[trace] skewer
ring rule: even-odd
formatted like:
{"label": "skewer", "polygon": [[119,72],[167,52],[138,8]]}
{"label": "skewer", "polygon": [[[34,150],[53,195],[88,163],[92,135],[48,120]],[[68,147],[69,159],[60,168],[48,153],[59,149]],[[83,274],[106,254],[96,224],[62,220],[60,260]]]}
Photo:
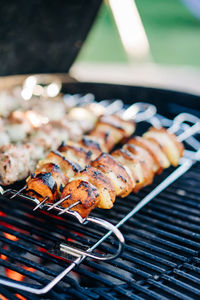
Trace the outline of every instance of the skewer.
{"label": "skewer", "polygon": [[104,101],[100,101],[100,104],[104,106],[104,104],[106,109],[105,113],[106,115],[109,114],[113,114],[118,112],[123,108],[124,104],[120,99],[116,99],[118,100],[110,101],[111,100],[106,101],[108,102],[107,106],[106,103]]}
{"label": "skewer", "polygon": [[[141,207],[146,204],[154,198],[154,193],[158,193],[177,179],[183,174],[196,162],[190,159],[186,159],[182,165],[177,169],[177,172],[174,172],[164,181],[153,191],[148,196],[148,197],[142,200]],[[179,141],[183,141],[200,130],[200,123],[198,120],[193,126],[187,127],[187,129],[177,137]],[[169,128],[169,132],[171,127],[176,128],[176,132],[177,131],[179,130],[182,123],[183,122],[179,122],[180,117],[174,120],[173,125]],[[61,215],[68,211],[72,208],[76,206],[82,202],[78,201],[68,207],[59,212],[58,215]],[[58,201],[47,210],[50,210],[56,207],[69,197],[70,197],[70,194],[64,198]],[[200,158],[198,152],[199,154],[199,151],[195,153],[195,155],[194,159],[197,160]]]}
{"label": "skewer", "polygon": [[[197,121],[193,126],[188,127],[188,124],[186,130],[178,136],[179,141],[182,141],[186,139],[190,136],[199,131],[200,129],[200,123],[198,118],[188,114],[180,114],[175,118],[173,123],[171,127],[168,130],[171,132],[176,132],[180,129],[183,122],[188,121],[192,122]],[[139,110],[140,109],[136,106],[138,105],[139,106],[141,111],[143,110],[144,111],[140,114],[144,114],[142,119],[139,120],[144,120],[144,115],[145,117],[146,112],[144,109],[144,107],[147,111],[149,108],[150,114],[150,118],[155,117],[155,111],[154,106],[150,106],[150,107],[144,103],[136,103],[131,106],[131,107],[126,110],[129,111],[129,117],[130,115],[130,111],[132,114],[136,108],[138,112]],[[56,208],[67,199],[71,195],[68,195],[63,198],[59,200],[55,203],[48,207],[48,211],[50,211],[54,208]],[[81,203],[78,201],[71,206],[59,212],[59,215],[61,215],[77,205]],[[40,207],[45,203],[47,199],[45,198],[42,202],[37,205],[34,210],[38,209]],[[24,187],[18,192],[14,195],[11,197],[13,198],[26,188],[27,187]],[[186,116],[188,119],[190,120],[186,120]],[[147,118],[147,114],[146,116],[145,118]]]}
{"label": "skewer", "polygon": [[186,122],[188,122],[194,124],[198,123],[200,121],[199,118],[191,114],[187,113],[182,113],[178,115],[174,118],[174,120],[172,125],[169,129],[168,127],[168,131],[171,133],[174,133],[178,131],[180,128],[181,130],[181,125],[185,123]]}
{"label": "skewer", "polygon": [[[190,122],[196,122],[194,125],[189,127],[188,124],[186,130],[178,136],[178,141],[183,141],[200,130],[200,122],[198,118],[192,115],[183,113],[183,114],[178,115],[174,120],[172,126],[167,130],[170,132],[177,132],[181,127],[185,121]],[[147,120],[147,118],[152,119],[152,118],[156,119],[155,115],[156,111],[156,109],[153,105],[149,105],[145,103],[136,103],[131,106],[125,111],[124,110],[123,116],[129,118],[134,115],[134,117],[136,117],[138,112],[140,121]],[[55,208],[56,208],[68,198],[70,197],[70,194],[59,200],[50,206],[47,210],[50,211]],[[59,212],[59,215],[61,215],[77,205],[81,203],[80,202],[79,200],[68,207]],[[33,209],[36,210],[45,204],[45,203],[48,199],[48,197],[44,198],[39,204],[38,202],[37,206]],[[20,194],[23,190],[25,190],[27,186],[25,186],[13,195],[11,198],[13,198]],[[160,121],[158,119],[157,125]],[[47,204],[50,205],[50,203]]]}
{"label": "skewer", "polygon": [[18,195],[24,190],[27,188],[27,185],[26,185],[23,187],[13,195],[9,198],[12,199],[16,197]]}
{"label": "skewer", "polygon": [[183,133],[178,136],[178,140],[181,142],[185,140],[189,137],[193,135],[199,131],[200,131],[200,121],[198,122],[184,131]]}
{"label": "skewer", "polygon": [[[68,211],[72,208],[76,206],[82,202],[80,201],[78,201],[74,203],[69,206],[63,210],[58,213],[58,215],[61,215]],[[66,199],[65,198],[70,196],[70,194],[68,195],[64,198],[62,199]]]}
{"label": "skewer", "polygon": [[[132,118],[135,122],[139,123],[137,122],[147,121],[151,123],[152,120],[155,116],[157,111],[156,106],[153,105],[148,103],[142,102],[136,102],[127,108],[126,110],[122,111],[122,119],[127,120],[131,120]],[[158,120],[159,124],[161,123]]]}
{"label": "skewer", "polygon": [[3,196],[4,192],[4,188],[3,190],[2,186],[0,186],[0,194],[2,194]]}
{"label": "skewer", "polygon": [[[193,160],[189,159],[185,159],[185,160],[181,166],[175,171],[155,189],[149,194],[147,198],[143,199],[141,204],[141,208],[154,198],[157,193],[159,194],[160,192],[186,172],[186,171],[190,169],[193,164],[198,160],[200,159],[200,150],[196,152],[195,153],[194,158]],[[187,116],[189,120],[187,121],[195,121],[195,123],[193,126],[187,127],[187,129],[177,137],[180,142],[184,141],[185,140],[189,137],[194,135],[196,133],[200,132],[200,121],[197,117],[187,114],[181,114],[175,118],[172,126],[168,129],[170,133],[171,132],[173,128],[173,132],[177,132],[181,127],[182,123],[186,121],[186,116]],[[67,207],[57,215],[61,215],[64,213],[68,211]],[[79,204],[80,204],[80,201],[73,203],[73,207],[74,207]],[[69,194],[65,197],[70,196]],[[138,203],[139,208],[140,210],[140,207]]]}
{"label": "skewer", "polygon": [[71,196],[69,195],[67,195],[67,196],[63,198],[56,202],[47,209],[47,211],[49,211],[61,204],[63,202]]}
{"label": "skewer", "polygon": [[38,210],[37,209],[42,207],[44,205],[42,204],[46,204],[45,203],[48,199],[49,197],[48,196],[44,198],[41,202],[37,204],[35,208],[32,210],[34,211]]}
{"label": "skewer", "polygon": [[[138,115],[139,117],[138,122],[140,121],[144,121],[144,120],[148,121],[152,118],[153,118],[156,112],[156,107],[153,105],[146,103],[142,103],[138,102],[140,103],[135,103],[123,112],[122,118],[125,119],[130,119],[134,117],[135,119]],[[60,204],[64,201],[64,199],[60,199],[60,200],[52,205],[53,206],[48,208],[49,211],[55,207]],[[119,104],[121,105],[121,101],[117,100],[111,104],[111,106],[117,102],[118,107],[119,105]],[[13,198],[18,194],[21,192],[21,190],[16,194],[11,197]],[[25,189],[27,188],[25,186],[22,190],[22,191]],[[36,209],[41,206],[39,204]],[[119,101],[120,103],[118,103]]]}

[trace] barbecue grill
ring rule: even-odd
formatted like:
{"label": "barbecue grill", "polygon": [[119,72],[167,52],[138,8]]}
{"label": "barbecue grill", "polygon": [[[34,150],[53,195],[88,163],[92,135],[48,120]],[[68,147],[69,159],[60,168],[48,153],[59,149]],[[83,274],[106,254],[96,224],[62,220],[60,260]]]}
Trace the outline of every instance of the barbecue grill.
{"label": "barbecue grill", "polygon": [[[125,239],[124,251],[115,260],[99,261],[89,258],[82,261],[80,265],[71,263],[77,258],[73,252],[69,255],[60,249],[60,245],[68,245],[84,251],[91,247],[101,239],[107,232],[101,227],[89,224],[82,224],[69,215],[57,216],[54,211],[50,213],[44,210],[37,210],[33,212],[33,204],[20,196],[11,199],[11,194],[5,194],[0,200],[0,280],[4,280],[8,283],[20,284],[27,288],[38,290],[49,283],[60,274],[65,271],[67,267],[72,266],[72,271],[47,292],[41,296],[46,299],[120,299],[199,299],[200,289],[200,260],[199,256],[200,246],[200,222],[199,203],[200,197],[199,178],[200,164],[195,160],[195,164],[183,175],[166,188],[141,210],[132,217],[128,215],[140,201],[148,195],[175,171],[174,167],[164,171],[162,175],[156,177],[153,185],[145,188],[135,195],[131,195],[123,199],[118,199],[113,209],[108,211],[96,210],[92,212],[92,217],[104,219],[116,226],[124,217],[127,221],[119,228]],[[142,100],[156,105],[158,113],[157,117],[164,126],[170,127],[174,118],[180,113],[187,112],[200,118],[200,97],[193,95],[170,91],[149,88],[104,84],[80,83],[72,82],[62,84],[62,92],[85,94],[89,92],[94,94],[97,100],[121,98],[126,105]],[[0,299],[41,299],[40,295],[0,284]],[[106,253],[113,256],[119,243],[112,235],[99,245],[96,254],[100,255]],[[198,135],[195,135],[195,139],[188,139],[188,150],[199,149]],[[142,122],[138,127],[138,135],[145,131],[147,124]],[[194,152],[188,151],[185,159],[194,159]],[[11,188],[19,190],[24,183],[20,183]],[[82,260],[79,255],[78,259]]]}

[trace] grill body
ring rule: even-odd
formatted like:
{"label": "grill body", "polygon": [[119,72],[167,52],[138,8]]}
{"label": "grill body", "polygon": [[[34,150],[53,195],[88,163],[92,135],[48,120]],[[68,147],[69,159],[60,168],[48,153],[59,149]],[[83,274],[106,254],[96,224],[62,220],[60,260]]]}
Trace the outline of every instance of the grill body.
{"label": "grill body", "polygon": [[[200,193],[199,178],[200,164],[196,164],[190,171],[163,192],[120,228],[126,239],[125,250],[121,256],[114,261],[106,262],[97,262],[90,259],[86,260],[52,290],[42,297],[49,299],[120,299],[199,299],[200,291],[200,211]],[[82,225],[70,217],[60,218],[42,211],[33,213],[31,204],[24,200],[15,199],[0,199],[0,277],[17,280],[34,287],[45,284],[55,276],[71,262],[70,256],[62,260],[48,254],[48,250],[61,241],[78,244],[82,247],[92,246],[104,233],[91,227]],[[159,113],[167,117],[172,118],[180,112],[189,112],[200,116],[200,98],[192,95],[149,88],[121,86],[117,85],[82,83],[71,83],[63,86],[64,92],[75,93],[93,92],[99,100],[118,98],[122,99],[126,104],[130,104],[134,101],[147,101],[156,105]],[[118,199],[113,209],[108,211],[95,210],[92,215],[106,219],[116,225],[139,201],[171,172],[173,167],[155,178],[154,184],[144,189],[135,195],[131,195],[124,199]],[[0,298],[15,299],[40,299],[40,297],[0,286]],[[111,238],[103,244],[97,249],[112,253],[115,240]],[[138,134],[146,130],[145,125],[139,124]]]}

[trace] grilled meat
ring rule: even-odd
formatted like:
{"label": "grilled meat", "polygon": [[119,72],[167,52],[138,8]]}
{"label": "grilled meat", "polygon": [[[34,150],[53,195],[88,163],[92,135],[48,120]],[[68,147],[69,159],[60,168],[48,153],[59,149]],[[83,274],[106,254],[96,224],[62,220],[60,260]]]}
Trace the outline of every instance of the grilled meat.
{"label": "grilled meat", "polygon": [[105,153],[103,153],[91,163],[92,166],[98,169],[104,173],[107,177],[109,177],[112,182],[113,185],[117,196],[125,197],[126,196],[131,192],[133,187],[132,184],[131,178],[126,170],[122,164],[121,164],[116,160],[109,154]]}
{"label": "grilled meat", "polygon": [[[80,160],[75,158],[75,153],[80,150],[74,148],[63,152],[62,154],[67,160],[80,165],[82,169],[88,164],[90,159],[94,159],[102,153],[102,151],[109,151],[114,145],[109,128],[105,129],[107,133],[103,135],[102,131],[99,128],[99,135],[95,136],[94,133],[89,136],[84,136],[82,139],[82,130],[79,125],[79,121],[75,119],[75,115],[72,120],[67,116],[61,120],[52,120],[46,123],[47,119],[41,115],[32,111],[28,111],[24,112],[20,111],[15,111],[5,120],[0,119],[0,146],[8,145],[12,150],[12,153],[17,152],[18,156],[6,152],[5,148],[1,148],[1,159],[4,167],[5,162],[10,162],[10,169],[6,168],[1,174],[0,184],[4,185],[11,184],[16,181],[26,178],[33,170],[38,160],[42,160],[50,150],[56,150],[63,141],[67,142],[69,138],[72,139],[71,146],[81,148],[80,153]],[[30,157],[25,159],[23,167],[20,167],[20,171],[17,171],[17,156],[26,157],[29,155]],[[15,145],[9,146],[11,142],[24,142],[23,146]],[[135,128],[134,123],[130,121],[130,125],[133,132]],[[30,156],[29,143],[33,149]],[[124,123],[124,121],[117,117],[119,122]],[[95,123],[96,116],[93,120],[93,127]],[[50,163],[54,163],[54,161],[47,160]],[[118,128],[114,128],[115,132],[117,132]],[[78,144],[73,144],[75,140]],[[19,154],[20,150],[23,153]],[[27,150],[26,154],[23,152]]]}
{"label": "grilled meat", "polygon": [[[66,178],[70,181],[74,177],[78,180],[76,176],[89,176],[90,182],[94,176],[95,178],[95,171],[91,177],[91,173],[94,168],[88,169],[87,167],[87,174],[80,172],[87,166],[103,152],[107,152],[111,146],[110,142],[107,149],[107,134],[102,135],[102,128],[100,128],[100,135],[96,137],[93,131],[91,135],[84,136],[80,141],[76,142],[72,141],[68,141],[66,145],[63,142],[58,148],[59,151],[51,151],[45,159],[39,161],[38,165],[36,169],[35,175],[28,179],[27,184],[31,180],[35,182],[35,178],[39,173],[43,165],[52,163],[58,165],[58,166]],[[103,172],[96,170],[97,175],[104,181],[104,184],[108,184],[109,181],[109,187],[105,187],[103,188],[95,185],[101,181],[99,177],[99,180],[95,179],[95,182],[91,182],[97,188],[99,192],[99,196],[100,200],[98,205],[101,207],[111,208],[113,201],[114,196],[113,195],[114,188],[113,187],[113,179],[111,180],[108,176],[106,177]],[[118,130],[120,133],[120,140],[127,137],[129,132],[131,134],[135,128],[135,123],[121,120],[118,116],[116,120],[122,123],[123,126],[121,127],[113,121],[113,126],[115,134]],[[121,194],[126,194],[127,188],[124,187],[124,183],[122,179],[127,178],[128,175],[124,168],[121,165],[122,172],[125,176],[118,180],[119,181],[121,180],[122,189]],[[104,124],[104,130],[106,127],[106,132],[111,136],[110,124]],[[97,133],[99,129],[99,121],[95,129]],[[120,169],[120,167],[116,161],[115,166],[116,168]],[[39,194],[37,190],[35,190],[36,194]],[[115,141],[112,145],[116,144],[116,138]],[[56,183],[60,184],[57,179]],[[114,115],[111,119],[115,119]],[[110,137],[110,141],[114,141]],[[58,186],[56,190],[60,190]],[[81,177],[84,182],[85,179]],[[107,177],[107,183],[105,182]],[[60,195],[57,193],[57,197]],[[113,175],[118,176],[119,174]],[[53,192],[51,197],[53,197]],[[128,130],[128,133],[125,131]]]}
{"label": "grilled meat", "polygon": [[[171,164],[175,162],[169,155],[166,155],[168,148],[168,141],[160,147],[157,140],[155,143],[152,133],[151,138],[145,136],[149,134],[145,134],[143,138],[138,137],[131,139],[128,143],[123,146],[123,149],[115,150],[111,155],[103,153],[91,163],[92,166],[100,170],[111,180],[116,196],[120,196],[122,197],[128,195],[131,191],[136,192],[143,187],[152,183],[155,174],[168,166],[169,157]],[[177,140],[176,136],[169,134],[168,136],[176,145],[179,156],[179,160],[183,153],[183,145]],[[103,202],[99,205],[100,201],[93,206],[106,209],[111,208],[105,204],[108,204]],[[73,188],[70,193],[67,187],[70,183],[64,188],[65,192],[61,197],[67,196],[66,191],[67,190],[73,199]],[[84,180],[88,183],[93,183],[94,177],[85,177]],[[161,134],[166,135],[166,130],[160,129],[161,130],[156,129],[155,133],[159,132]],[[79,174],[78,174],[70,181],[75,183],[77,176],[79,179]],[[81,204],[79,204],[79,212],[82,216]],[[176,162],[177,164],[177,155],[175,151]],[[148,132],[153,132],[152,127]],[[86,212],[84,210],[84,218]],[[75,206],[73,209],[76,210]]]}
{"label": "grilled meat", "polygon": [[87,151],[85,148],[83,148],[77,144],[73,146],[71,145],[66,145],[62,144],[58,147],[58,151],[61,152],[64,157],[70,161],[72,161],[80,165],[83,170],[87,165],[89,165],[91,161],[91,159],[92,151],[90,150]]}
{"label": "grilled meat", "polygon": [[138,183],[136,183],[136,185],[134,189],[133,188],[133,192],[136,192],[147,185],[151,184],[153,180],[154,176],[153,163],[154,163],[152,158],[151,156],[144,148],[130,144],[126,144],[123,148],[129,151],[131,154],[139,159],[139,163],[141,167],[143,175],[143,179]]}
{"label": "grilled meat", "polygon": [[180,158],[183,154],[183,150],[184,150],[182,143],[179,143],[175,135],[170,133],[164,128],[159,129],[152,127],[148,130],[148,132],[144,134],[144,137],[153,141],[158,144],[163,151],[167,157],[169,161],[173,166],[177,166],[179,162]]}
{"label": "grilled meat", "polygon": [[66,196],[70,196],[62,204],[63,207],[66,208],[75,203],[79,201],[80,201],[80,204],[76,205],[72,210],[74,210],[80,214],[83,218],[87,217],[92,210],[97,206],[100,200],[100,198],[99,193],[97,188],[89,182],[79,179],[81,180],[74,180],[68,183],[64,188],[61,196],[63,200]]}
{"label": "grilled meat", "polygon": [[27,192],[28,190],[30,196],[37,197],[39,201],[40,200],[44,200],[42,199],[47,198],[49,199],[47,201],[51,203],[52,202],[57,198],[57,186],[56,182],[50,172],[40,172],[27,181]]}
{"label": "grilled meat", "polygon": [[68,181],[80,180],[88,182],[95,186],[97,188],[99,195],[99,199],[100,199],[97,205],[100,208],[106,208],[108,209],[112,207],[115,200],[116,195],[115,190],[111,181],[105,174],[96,168],[92,167],[88,167],[85,169],[78,173],[72,178]]}
{"label": "grilled meat", "polygon": [[1,184],[8,185],[9,185],[18,180],[21,180],[28,176],[34,169],[34,146],[30,144],[25,144],[27,145],[8,145],[1,147],[0,148],[0,180]]}
{"label": "grilled meat", "polygon": [[[79,201],[80,203],[71,209],[78,212],[84,218],[96,207],[107,209],[112,208],[116,196],[126,197],[131,192],[137,192],[143,187],[152,183],[155,174],[159,173],[171,164],[173,165],[177,164],[183,153],[183,145],[177,139],[175,135],[169,134],[164,128],[158,129],[150,128],[148,132],[144,134],[143,138],[138,137],[132,138],[120,149],[114,151],[110,154],[102,153],[90,163],[92,167],[87,167],[83,170],[72,170],[72,166],[70,167],[63,163],[63,158],[58,160],[53,153],[45,160],[39,163],[40,167],[45,163],[51,163],[53,155],[53,162],[57,164],[69,181],[65,186],[61,194],[61,198],[68,196],[70,197],[62,203],[63,207],[67,207]],[[65,149],[67,159],[71,159],[77,163],[79,158],[71,158],[84,151],[80,156],[83,165],[86,163],[87,151],[78,149],[73,149],[73,154],[70,153],[71,147],[76,147],[81,144],[66,146],[62,145],[60,148],[62,154],[55,153],[60,157],[64,157]],[[173,142],[173,147],[177,147],[173,160],[173,152],[169,147]],[[53,190],[50,197],[53,198]],[[167,134],[168,139],[164,140]],[[69,169],[66,172],[65,168]]]}

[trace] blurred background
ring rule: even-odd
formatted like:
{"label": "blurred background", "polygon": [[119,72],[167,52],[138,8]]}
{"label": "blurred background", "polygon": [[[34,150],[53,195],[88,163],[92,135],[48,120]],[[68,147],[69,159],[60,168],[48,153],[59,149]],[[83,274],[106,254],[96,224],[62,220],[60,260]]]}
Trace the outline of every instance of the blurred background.
{"label": "blurred background", "polygon": [[82,49],[76,61],[71,70],[72,75],[81,80],[112,82],[161,87],[180,90],[200,94],[200,0],[134,0],[110,0],[103,3],[94,24]]}

